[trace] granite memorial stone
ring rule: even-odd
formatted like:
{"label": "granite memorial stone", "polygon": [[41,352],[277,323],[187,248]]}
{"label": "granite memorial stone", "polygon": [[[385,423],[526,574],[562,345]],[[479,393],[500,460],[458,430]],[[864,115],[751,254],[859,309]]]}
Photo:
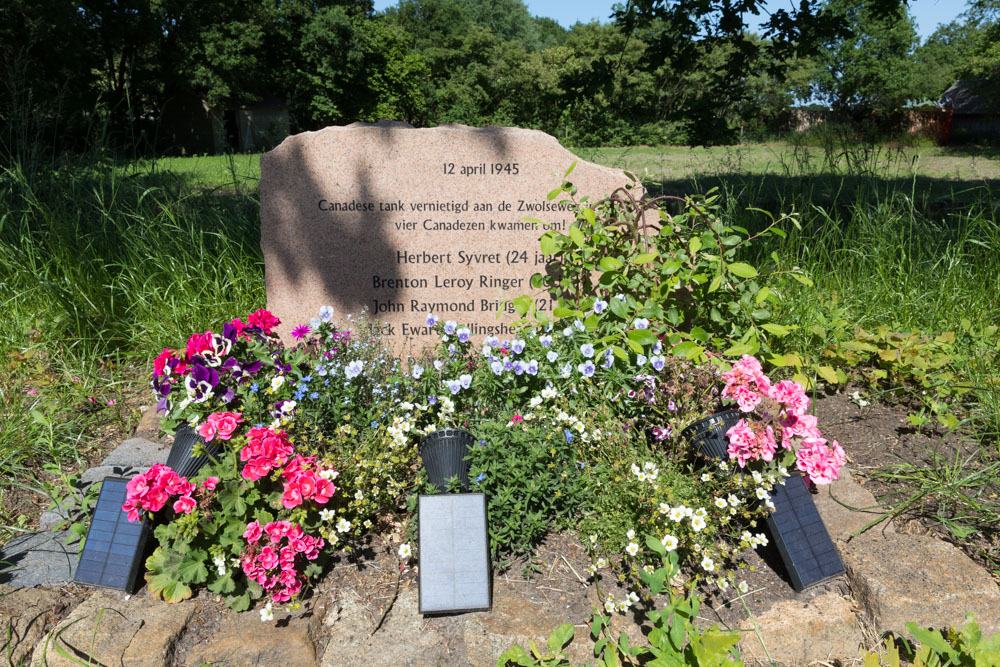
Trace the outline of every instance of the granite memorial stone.
{"label": "granite memorial stone", "polygon": [[[509,322],[517,318],[509,299],[531,292],[530,276],[545,269],[537,240],[547,228],[566,232],[573,217],[569,205],[547,200],[547,194],[561,185],[567,168],[578,162],[570,177],[581,197],[601,198],[629,182],[623,171],[580,161],[544,132],[514,128],[451,125],[419,130],[404,123],[384,121],[377,124],[359,123],[291,136],[261,158],[261,242],[265,263],[268,308],[284,321],[279,331],[286,339],[293,326],[309,322],[323,305],[332,305],[339,323],[364,311],[381,322],[381,332],[398,352],[411,351],[431,340],[426,322],[428,314],[467,325],[475,337],[510,334]],[[551,311],[553,303],[547,294],[536,293],[538,311]]]}

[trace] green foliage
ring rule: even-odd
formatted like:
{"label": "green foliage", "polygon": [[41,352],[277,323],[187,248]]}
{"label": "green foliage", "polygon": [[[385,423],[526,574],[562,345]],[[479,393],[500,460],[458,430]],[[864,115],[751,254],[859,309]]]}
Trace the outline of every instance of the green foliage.
{"label": "green foliage", "polygon": [[562,650],[573,640],[575,630],[572,624],[566,623],[554,629],[547,640],[548,652],[543,655],[532,640],[529,646],[530,653],[517,644],[504,652],[498,659],[497,667],[506,667],[510,665],[521,665],[525,667],[558,667],[571,664],[568,657]]}
{"label": "green foliage", "polygon": [[813,92],[829,103],[832,109],[854,113],[860,116],[875,113],[884,119],[900,109],[905,101],[915,97],[916,85],[913,52],[919,41],[913,21],[907,8],[903,6],[898,13],[885,13],[878,1],[827,0],[826,9],[846,23],[847,31],[833,36],[826,41],[818,57],[819,65],[813,84]]}
{"label": "green foliage", "polygon": [[[900,640],[910,662],[916,667],[942,667],[946,666],[967,667],[995,667],[1000,664],[1000,632],[990,637],[984,637],[971,612],[960,630],[951,626],[944,635],[938,629],[922,628],[911,622],[906,623],[906,628],[909,633],[921,646],[914,652],[905,640]],[[861,651],[865,667],[878,667],[883,664],[889,667],[897,667],[901,664],[900,651],[890,636],[883,644],[881,660],[878,654]]]}
{"label": "green foliage", "polygon": [[[797,269],[779,272],[772,261],[757,268],[742,259],[758,236],[784,236],[783,223],[799,224],[795,216],[770,217],[769,224],[755,235],[721,217],[718,196],[678,198],[664,197],[640,202],[626,189],[594,205],[574,204],[576,217],[567,234],[549,231],[540,238],[541,252],[549,258],[548,276],[538,274],[532,278],[532,286],[545,289],[559,300],[555,316],[573,314],[598,328],[600,347],[613,349],[617,355],[640,354],[665,334],[674,356],[698,360],[706,359],[706,352],[716,348],[733,357],[769,349],[769,338],[786,336],[792,329],[771,321],[773,306],[781,300],[775,280],[782,273],[808,285],[811,281]],[[549,199],[575,194],[575,187],[569,181],[549,195]],[[667,211],[664,200],[679,200],[684,208],[674,215]],[[657,330],[635,325],[637,320],[650,320],[666,329]],[[605,306],[611,315],[597,317]],[[604,305],[588,317],[599,301]]]}
{"label": "green foliage", "polygon": [[501,557],[524,554],[552,528],[569,528],[583,508],[591,504],[597,491],[591,470],[579,467],[580,451],[560,433],[549,428],[510,429],[498,422],[485,422],[476,432],[482,443],[475,446],[469,456],[471,490],[486,493],[488,504],[490,543],[491,554],[496,562]]}

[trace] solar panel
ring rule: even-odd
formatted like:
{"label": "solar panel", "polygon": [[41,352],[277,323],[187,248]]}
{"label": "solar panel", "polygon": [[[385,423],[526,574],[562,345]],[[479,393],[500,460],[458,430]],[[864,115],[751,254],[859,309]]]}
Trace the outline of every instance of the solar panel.
{"label": "solar panel", "polygon": [[121,509],[126,499],[126,487],[128,480],[120,477],[105,477],[92,518],[75,577],[76,582],[124,590],[131,593],[137,588],[136,583],[141,572],[150,531],[149,521],[145,520],[137,523],[128,521],[127,514]]}
{"label": "solar panel", "polygon": [[841,574],[845,571],[840,558],[801,475],[793,473],[783,485],[776,485],[770,494],[775,507],[766,520],[771,535],[778,549],[796,592]]}
{"label": "solar panel", "polygon": [[457,494],[421,495],[418,500],[419,544],[419,612],[423,614],[489,610],[491,606],[491,594],[485,495],[480,493]]}

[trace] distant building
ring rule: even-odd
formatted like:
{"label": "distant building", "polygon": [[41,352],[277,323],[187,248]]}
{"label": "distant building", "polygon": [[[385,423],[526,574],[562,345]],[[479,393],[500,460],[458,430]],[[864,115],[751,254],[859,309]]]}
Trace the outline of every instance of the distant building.
{"label": "distant building", "polygon": [[986,87],[986,81],[979,79],[958,80],[944,92],[939,103],[943,111],[950,116],[946,140],[954,141],[976,141],[983,140],[996,141],[1000,140],[1000,105],[989,93]]}

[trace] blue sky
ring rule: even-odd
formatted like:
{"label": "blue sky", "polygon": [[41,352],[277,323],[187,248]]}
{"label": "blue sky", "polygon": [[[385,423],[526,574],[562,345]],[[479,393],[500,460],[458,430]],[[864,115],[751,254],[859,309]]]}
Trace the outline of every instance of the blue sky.
{"label": "blue sky", "polygon": [[[563,26],[568,27],[578,21],[585,22],[595,19],[607,23],[614,0],[574,0],[570,2],[563,0],[525,0],[530,12],[535,15],[553,18]],[[916,21],[919,35],[924,38],[930,35],[940,23],[946,23],[956,18],[965,8],[965,2],[961,0],[910,0],[910,9]],[[798,3],[791,0],[768,0],[767,5],[771,8],[790,8]],[[380,10],[396,4],[398,0],[375,0],[375,9]]]}

